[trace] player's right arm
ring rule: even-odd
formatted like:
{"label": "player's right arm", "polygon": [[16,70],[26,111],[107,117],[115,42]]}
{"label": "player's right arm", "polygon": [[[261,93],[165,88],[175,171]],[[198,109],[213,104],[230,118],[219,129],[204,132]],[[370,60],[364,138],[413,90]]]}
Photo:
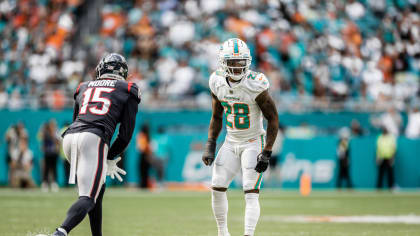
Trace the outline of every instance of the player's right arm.
{"label": "player's right arm", "polygon": [[221,131],[223,123],[223,111],[224,111],[223,107],[217,97],[212,93],[212,115],[209,128],[208,137],[208,138],[216,141]]}
{"label": "player's right arm", "polygon": [[217,97],[212,93],[211,92],[212,98],[212,116],[210,122],[208,133],[208,140],[206,144],[202,159],[205,165],[211,165],[214,160],[215,157],[216,141],[221,131],[223,123],[223,111],[224,111],[223,107]]}
{"label": "player's right arm", "polygon": [[79,111],[79,105],[77,101],[75,101],[74,107],[73,118],[73,122],[74,122],[78,115]]}
{"label": "player's right arm", "polygon": [[76,91],[74,95],[74,102],[75,100],[74,107],[73,118],[73,122],[74,122],[78,115],[79,111],[79,104],[77,98],[77,97],[79,93],[80,88],[82,84],[83,83],[80,83],[76,90]]}

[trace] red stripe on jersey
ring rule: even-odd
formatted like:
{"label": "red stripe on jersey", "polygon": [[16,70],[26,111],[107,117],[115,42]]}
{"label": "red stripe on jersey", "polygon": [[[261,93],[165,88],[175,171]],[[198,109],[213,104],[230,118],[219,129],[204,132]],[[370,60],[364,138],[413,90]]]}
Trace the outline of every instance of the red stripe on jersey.
{"label": "red stripe on jersey", "polygon": [[76,93],[78,93],[81,85],[83,83],[80,83],[77,88],[76,91]]}
{"label": "red stripe on jersey", "polygon": [[128,92],[130,92],[130,90],[133,84],[134,83],[130,82],[128,84]]}

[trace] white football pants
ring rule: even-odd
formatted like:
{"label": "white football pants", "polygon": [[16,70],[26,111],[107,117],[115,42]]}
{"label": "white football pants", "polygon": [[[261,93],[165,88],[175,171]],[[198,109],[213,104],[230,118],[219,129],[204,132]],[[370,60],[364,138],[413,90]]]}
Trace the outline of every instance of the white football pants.
{"label": "white football pants", "polygon": [[228,188],[231,182],[237,173],[242,169],[243,190],[245,191],[255,189],[259,189],[262,181],[262,173],[257,173],[254,169],[257,163],[257,156],[261,153],[264,146],[264,136],[262,135],[245,142],[237,143],[230,142],[226,140],[219,151],[213,166],[212,175],[212,187],[217,187]]}
{"label": "white football pants", "polygon": [[69,183],[74,183],[75,176],[77,177],[77,181],[79,196],[86,196],[96,200],[102,186],[105,183],[107,166],[106,159],[107,161],[108,146],[100,137],[95,134],[87,132],[80,133],[65,134],[63,141],[63,149],[67,159],[71,164]]}

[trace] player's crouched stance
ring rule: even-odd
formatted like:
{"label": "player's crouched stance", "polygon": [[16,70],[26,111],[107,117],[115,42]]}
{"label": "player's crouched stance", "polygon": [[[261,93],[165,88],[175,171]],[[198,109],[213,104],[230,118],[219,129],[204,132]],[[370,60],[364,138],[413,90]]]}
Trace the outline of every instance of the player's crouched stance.
{"label": "player's crouched stance", "polygon": [[[225,236],[230,235],[227,226],[227,220],[228,204],[226,191],[234,176],[242,170],[243,187],[246,202],[244,235],[253,235],[260,215],[259,190],[262,180],[262,173],[267,169],[272,148],[278,129],[278,116],[275,105],[268,92],[269,84],[266,77],[261,73],[254,72],[249,69],[251,58],[247,45],[239,39],[233,38],[224,42],[219,51],[219,57],[220,69],[211,75],[209,85],[212,95],[212,116],[209,127],[208,139],[202,159],[206,165],[210,165],[214,162],[212,173],[212,206],[218,229],[218,236]],[[227,131],[226,138],[215,159],[216,140],[222,128],[223,120],[223,113],[225,113],[225,120]],[[267,120],[267,132],[265,141],[265,131],[263,127],[263,115]]]}
{"label": "player's crouched stance", "polygon": [[[83,220],[88,213],[89,217],[92,235],[97,236],[102,236],[102,201],[105,190],[105,183],[106,175],[110,175],[112,179],[116,176],[121,181],[120,174],[126,175],[124,171],[115,165],[121,157],[115,159],[127,146],[131,138],[134,129],[136,116],[140,99],[139,91],[136,85],[125,81],[129,72],[125,58],[118,54],[113,53],[104,57],[96,68],[96,80],[81,83],[77,89],[74,96],[75,102],[73,122],[64,133],[63,148],[65,154],[71,165],[69,182],[74,184],[77,177],[79,198],[68,210],[66,219],[53,235],[58,236],[66,235]],[[108,150],[110,141],[114,133],[117,123],[120,123],[119,133],[117,138]]]}

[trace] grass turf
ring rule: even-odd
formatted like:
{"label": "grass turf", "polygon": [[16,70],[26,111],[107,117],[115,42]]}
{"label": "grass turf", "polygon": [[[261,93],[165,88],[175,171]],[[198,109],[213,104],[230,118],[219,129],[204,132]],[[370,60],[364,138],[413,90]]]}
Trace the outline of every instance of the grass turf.
{"label": "grass turf", "polygon": [[[381,192],[331,192],[327,191],[315,192],[310,197],[302,197],[296,192],[267,190],[263,190],[260,198],[261,210],[261,216],[255,235],[260,236],[268,235],[291,236],[326,236],[330,235],[345,236],[420,236],[420,225],[395,223],[390,224],[366,223],[293,223],[285,222],[277,219],[286,216],[300,216],[304,215],[319,216],[390,215],[420,215],[420,193],[416,192],[397,193]],[[173,236],[178,235],[217,235],[216,225],[212,215],[210,193],[206,192],[166,192],[154,193],[123,189],[108,188],[105,194],[103,209],[103,231],[105,236],[169,235]],[[7,189],[0,189],[0,236],[31,236],[41,233],[51,233],[64,219],[67,210],[76,199],[76,191],[72,189],[63,190],[58,193],[42,193],[38,190],[24,191],[19,191]],[[229,213],[228,219],[229,229],[232,236],[243,235],[243,222],[244,204],[243,193],[239,191],[228,191]],[[70,235],[91,235],[87,216],[84,221],[72,231]]]}

